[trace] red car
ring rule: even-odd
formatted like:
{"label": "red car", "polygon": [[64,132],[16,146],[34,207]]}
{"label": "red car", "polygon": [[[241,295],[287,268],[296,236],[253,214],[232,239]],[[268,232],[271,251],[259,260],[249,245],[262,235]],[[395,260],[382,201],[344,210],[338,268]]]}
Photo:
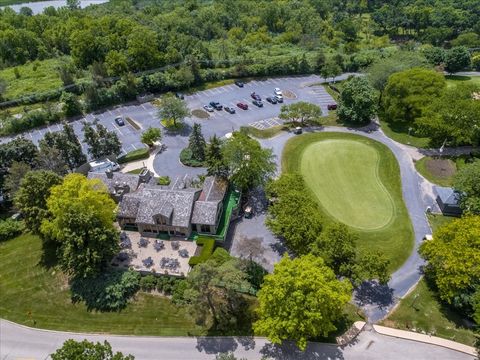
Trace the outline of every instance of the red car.
{"label": "red car", "polygon": [[336,110],[337,108],[337,104],[328,104],[327,107],[328,110]]}
{"label": "red car", "polygon": [[244,110],[248,110],[248,104],[242,102],[238,102],[240,103],[237,103],[237,107],[238,107]]}
{"label": "red car", "polygon": [[252,92],[251,95],[252,99],[259,101],[261,101],[261,99],[260,95],[259,95],[254,92]]}

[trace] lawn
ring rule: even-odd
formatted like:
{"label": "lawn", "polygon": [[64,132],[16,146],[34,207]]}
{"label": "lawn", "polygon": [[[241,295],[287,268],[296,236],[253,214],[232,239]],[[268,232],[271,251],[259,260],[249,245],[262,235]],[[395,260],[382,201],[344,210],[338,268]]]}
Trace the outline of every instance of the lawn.
{"label": "lawn", "polygon": [[457,170],[456,163],[450,159],[446,158],[434,158],[426,156],[415,162],[415,167],[418,172],[429,181],[433,183],[438,185],[447,187],[452,186],[454,176]]}
{"label": "lawn", "polygon": [[283,151],[282,166],[284,172],[300,172],[319,204],[326,221],[339,221],[348,225],[359,237],[359,249],[365,251],[379,250],[389,258],[391,271],[400,267],[409,256],[413,248],[413,231],[405,205],[403,201],[399,166],[393,154],[385,145],[358,135],[334,133],[313,133],[295,137],[288,141]]}
{"label": "lawn", "polygon": [[172,304],[169,299],[144,293],[139,293],[134,302],[128,305],[126,309],[120,312],[88,312],[83,304],[72,304],[65,277],[58,271],[44,267],[41,260],[43,252],[41,240],[36,236],[24,235],[0,244],[0,317],[18,323],[30,326],[34,325],[40,328],[70,331],[110,333],[119,334],[184,336],[206,334],[207,329],[195,325],[193,317],[186,309]]}
{"label": "lawn", "polygon": [[458,218],[454,217],[448,216],[446,216],[439,214],[428,214],[427,217],[433,232],[435,232],[439,227],[449,223]]}
{"label": "lawn", "polygon": [[450,75],[445,76],[445,77],[447,84],[448,87],[454,86],[462,82],[471,83],[475,84],[480,86],[480,76],[470,76]]}
{"label": "lawn", "polygon": [[246,132],[250,135],[261,139],[271,138],[277,135],[283,130],[287,130],[289,129],[285,126],[279,125],[278,126],[274,126],[266,129],[260,129],[250,126],[245,126],[240,129]]}
{"label": "lawn", "polygon": [[425,279],[422,279],[411,293],[403,299],[394,311],[382,324],[386,326],[412,331],[423,332],[469,345],[473,345],[475,339],[473,331],[464,326],[462,318],[440,303],[434,291],[430,289]]}

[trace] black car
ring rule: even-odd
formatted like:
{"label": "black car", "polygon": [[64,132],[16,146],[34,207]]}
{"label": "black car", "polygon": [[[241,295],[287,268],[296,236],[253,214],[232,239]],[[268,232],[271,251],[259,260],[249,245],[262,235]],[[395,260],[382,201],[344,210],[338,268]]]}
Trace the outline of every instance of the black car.
{"label": "black car", "polygon": [[258,107],[263,107],[263,102],[260,100],[253,100],[252,103]]}
{"label": "black car", "polygon": [[209,103],[210,105],[211,106],[217,110],[223,110],[223,106],[218,102],[214,101],[212,101]]}
{"label": "black car", "polygon": [[125,124],[125,123],[122,117],[116,117],[115,119],[115,123],[119,126],[124,126]]}
{"label": "black car", "polygon": [[237,80],[235,81],[235,85],[236,85],[241,88],[245,87],[244,86],[244,82]]}
{"label": "black car", "polygon": [[184,100],[184,95],[181,93],[177,92],[176,94],[175,92],[175,96],[180,99],[183,100]]}
{"label": "black car", "polygon": [[266,101],[272,104],[277,104],[278,102],[276,98],[272,97],[268,97],[267,96]]}
{"label": "black car", "polygon": [[236,110],[232,107],[228,107],[228,106],[224,108],[225,110],[226,111],[231,114],[237,113],[236,112]]}

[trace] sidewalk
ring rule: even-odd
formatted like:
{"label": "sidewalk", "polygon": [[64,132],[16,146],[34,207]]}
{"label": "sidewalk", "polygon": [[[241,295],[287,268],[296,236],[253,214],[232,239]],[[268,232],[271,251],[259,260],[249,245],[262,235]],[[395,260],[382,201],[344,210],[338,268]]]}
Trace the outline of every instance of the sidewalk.
{"label": "sidewalk", "polygon": [[476,356],[476,351],[473,347],[449,340],[433,336],[407,331],[395,329],[377,325],[373,325],[374,330],[379,334],[409,340],[435,345],[447,348],[453,350],[461,352],[472,356]]}
{"label": "sidewalk", "polygon": [[158,147],[152,151],[147,159],[144,159],[131,162],[125,164],[125,165],[120,171],[123,173],[127,173],[130,171],[141,168],[145,167],[149,170],[155,175],[153,176],[159,176],[156,172],[153,165],[154,160],[156,155],[161,151],[161,147]]}

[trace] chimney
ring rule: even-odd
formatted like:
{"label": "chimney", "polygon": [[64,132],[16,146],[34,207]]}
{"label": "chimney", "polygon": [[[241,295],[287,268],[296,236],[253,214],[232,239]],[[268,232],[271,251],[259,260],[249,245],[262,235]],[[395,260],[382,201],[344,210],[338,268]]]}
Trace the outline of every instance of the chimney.
{"label": "chimney", "polygon": [[113,173],[111,169],[107,169],[105,172],[108,179],[112,179],[113,177]]}

